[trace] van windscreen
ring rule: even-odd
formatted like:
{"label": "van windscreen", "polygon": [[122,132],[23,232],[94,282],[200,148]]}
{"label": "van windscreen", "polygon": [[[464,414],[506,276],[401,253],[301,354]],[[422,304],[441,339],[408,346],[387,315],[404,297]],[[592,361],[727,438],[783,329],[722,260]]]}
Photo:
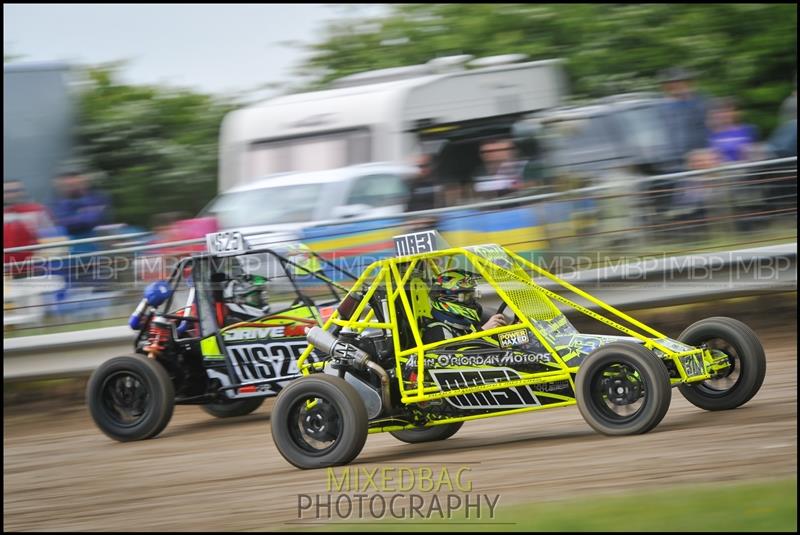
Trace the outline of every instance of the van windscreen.
{"label": "van windscreen", "polygon": [[205,215],[216,216],[221,228],[231,228],[264,225],[305,222],[314,219],[314,212],[324,188],[306,185],[290,185],[231,192],[220,195],[205,211]]}

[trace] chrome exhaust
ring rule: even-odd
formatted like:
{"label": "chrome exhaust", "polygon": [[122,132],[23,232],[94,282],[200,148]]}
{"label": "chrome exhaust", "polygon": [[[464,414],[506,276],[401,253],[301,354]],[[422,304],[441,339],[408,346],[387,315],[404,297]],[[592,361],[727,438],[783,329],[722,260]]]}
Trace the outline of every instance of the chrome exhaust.
{"label": "chrome exhaust", "polygon": [[329,332],[315,325],[308,333],[307,338],[308,342],[325,353],[331,356],[333,360],[341,364],[351,366],[356,369],[361,370],[369,369],[379,376],[381,386],[381,398],[385,410],[391,407],[389,377],[386,371],[378,364],[371,360],[371,356],[366,352],[356,346],[340,340]]}

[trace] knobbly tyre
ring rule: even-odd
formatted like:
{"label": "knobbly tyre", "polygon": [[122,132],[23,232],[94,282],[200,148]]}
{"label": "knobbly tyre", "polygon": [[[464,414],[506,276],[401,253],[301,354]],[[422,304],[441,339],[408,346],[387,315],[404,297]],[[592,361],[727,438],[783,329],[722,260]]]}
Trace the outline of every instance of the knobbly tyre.
{"label": "knobbly tyre", "polygon": [[[587,424],[605,435],[644,434],[657,426],[668,410],[673,386],[695,406],[711,411],[734,409],[755,396],[765,377],[766,361],[761,342],[749,327],[732,318],[714,317],[695,322],[674,340],[597,299],[515,253],[495,244],[437,250],[435,231],[395,237],[398,255],[369,265],[336,310],[321,326],[308,331],[309,345],[296,363],[302,375],[279,393],[271,415],[272,439],[287,462],[304,469],[347,464],[359,454],[369,433],[389,432],[403,442],[413,443],[443,440],[455,434],[465,421],[577,404]],[[579,334],[555,303],[572,308],[618,331],[618,335]],[[493,289],[500,303],[495,312],[503,317],[488,320],[475,295],[475,284],[471,277]],[[467,331],[443,333],[465,317],[473,324]],[[575,295],[596,306],[592,310],[563,295]]]}
{"label": "knobbly tyre", "polygon": [[180,259],[168,281],[159,281],[147,286],[144,297],[130,319],[129,325],[138,332],[134,345],[134,354],[112,358],[95,370],[87,385],[87,403],[93,419],[102,432],[119,442],[155,438],[170,421],[175,404],[196,404],[215,417],[228,417],[245,415],[257,409],[267,397],[275,396],[288,381],[300,376],[295,364],[307,346],[305,335],[310,327],[321,324],[348,291],[335,279],[353,281],[357,278],[298,243],[274,244],[275,237],[252,237],[246,238],[238,231],[207,235],[208,252]]}

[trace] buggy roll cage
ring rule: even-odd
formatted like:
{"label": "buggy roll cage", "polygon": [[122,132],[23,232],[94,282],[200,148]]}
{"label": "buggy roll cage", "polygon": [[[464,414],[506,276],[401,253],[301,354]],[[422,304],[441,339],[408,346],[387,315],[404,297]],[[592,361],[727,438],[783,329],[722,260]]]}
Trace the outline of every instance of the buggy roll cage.
{"label": "buggy roll cage", "polygon": [[[709,379],[719,364],[708,348],[698,348],[679,351],[670,347],[672,341],[666,336],[520,256],[497,245],[488,245],[452,248],[379,260],[369,265],[353,285],[347,296],[354,296],[359,304],[346,320],[337,309],[321,327],[326,331],[334,326],[360,334],[366,329],[378,329],[390,332],[394,349],[395,373],[402,404],[425,402],[442,398],[491,390],[567,380],[573,388],[578,366],[569,366],[553,346],[552,339],[544,330],[568,323],[566,318],[551,300],[561,303],[642,342],[646,348],[660,353],[663,359],[674,361],[680,377],[672,379],[672,383]],[[439,273],[435,259],[447,258],[448,264],[461,254],[494,289],[500,299],[516,316],[516,323],[427,344],[423,343],[412,301],[406,290],[417,267],[426,266]],[[551,355],[558,369],[530,374],[524,378],[472,386],[464,385],[446,390],[436,386],[424,386],[425,352],[450,343],[484,338],[524,328],[528,329]],[[596,312],[534,282],[533,274],[543,276],[602,309],[606,315]],[[320,370],[325,361],[305,363],[314,348],[311,343],[297,361],[298,368],[304,376]],[[416,356],[416,385],[408,389],[403,380],[402,362]],[[683,358],[698,359],[704,374],[690,376],[685,371]],[[363,313],[381,287],[386,300],[386,313],[374,307]],[[411,347],[401,348],[400,335],[404,327],[409,327],[413,338]],[[505,258],[506,267],[497,263],[497,257]],[[623,320],[639,330],[627,327],[616,320]],[[563,405],[575,403],[565,397]],[[515,409],[509,412],[525,411],[530,409]]]}
{"label": "buggy roll cage", "polygon": [[[214,301],[212,292],[220,291],[220,281],[212,280],[215,274],[224,273],[224,262],[228,262],[228,257],[205,252],[192,254],[188,257],[180,259],[170,274],[168,281],[170,295],[162,306],[168,318],[183,310],[181,321],[200,324],[200,336],[188,338],[174,338],[182,341],[197,340],[213,334],[223,326],[217,325],[216,316],[209,308]],[[265,254],[277,260],[285,276],[290,283],[299,301],[308,304],[314,300],[305,295],[297,280],[298,275],[310,276],[325,284],[331,295],[331,300],[324,305],[338,303],[350,290],[321,272],[323,269],[313,270],[292,260],[270,248],[259,248],[239,253],[236,257]],[[357,277],[350,272],[307,248],[302,251],[324,266],[352,281],[356,281]],[[190,291],[186,304],[172,311],[173,304],[178,286],[185,278]],[[193,304],[197,305],[198,317],[192,317],[188,315]],[[141,329],[137,342],[148,327],[147,322]],[[273,310],[264,316],[276,314]],[[187,277],[186,273],[187,268],[191,270]]]}

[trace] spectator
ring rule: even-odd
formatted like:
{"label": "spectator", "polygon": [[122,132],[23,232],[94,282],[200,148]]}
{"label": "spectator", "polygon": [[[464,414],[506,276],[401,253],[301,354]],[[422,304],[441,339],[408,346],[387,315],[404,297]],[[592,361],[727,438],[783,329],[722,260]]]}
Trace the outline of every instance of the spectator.
{"label": "spectator", "polygon": [[785,99],[781,107],[779,116],[780,124],[774,131],[765,145],[768,157],[784,158],[797,156],[797,119],[796,86],[793,93]]}
{"label": "spectator", "polygon": [[481,144],[480,152],[482,163],[474,180],[474,187],[476,192],[483,194],[484,198],[498,197],[522,189],[522,172],[525,162],[518,161],[515,157],[515,150],[513,142],[508,139],[497,139],[487,141]]}
{"label": "spectator", "polygon": [[91,188],[88,177],[77,171],[68,171],[61,174],[57,179],[56,187],[59,197],[52,208],[57,223],[65,228],[71,239],[78,239],[91,237],[95,227],[110,222],[110,202],[106,193]]}
{"label": "spectator", "polygon": [[529,190],[533,193],[543,193],[552,187],[550,173],[545,164],[544,149],[542,141],[543,133],[541,125],[537,123],[526,123],[522,122],[515,124],[512,128],[516,152],[521,161],[522,187]]}
{"label": "spectator", "polygon": [[725,98],[715,101],[709,113],[708,124],[710,130],[709,143],[711,148],[716,151],[722,163],[736,162],[748,159],[746,155],[751,151],[757,136],[755,126],[739,123],[738,118],[738,113],[734,99],[730,98]]}
{"label": "spectator", "polygon": [[[684,179],[681,198],[678,204],[683,216],[689,219],[705,219],[708,215],[708,211],[713,195],[713,187],[709,181],[715,175],[704,173],[692,175]],[[687,167],[692,171],[706,171],[721,166],[720,154],[714,149],[699,149],[688,153],[687,158]]]}
{"label": "spectator", "polygon": [[[3,248],[20,247],[33,245],[37,244],[39,235],[44,231],[52,227],[52,223],[45,207],[37,203],[28,201],[23,183],[18,180],[4,181],[4,214],[3,237]],[[4,263],[15,262],[22,262],[30,258],[34,254],[30,251],[4,254]]]}
{"label": "spectator", "polygon": [[443,189],[442,194],[444,206],[454,206],[470,200],[473,195],[472,180],[473,170],[480,160],[475,142],[462,142],[449,140],[441,143],[435,151],[436,157],[436,181]]}
{"label": "spectator", "polygon": [[12,213],[18,215],[20,219],[24,222],[33,233],[37,236],[42,232],[52,228],[53,224],[49,214],[47,208],[41,204],[29,200],[24,185],[20,180],[11,180],[4,183],[4,213]]}
{"label": "spectator", "polygon": [[408,204],[407,211],[411,212],[438,208],[441,204],[439,198],[441,194],[441,186],[436,183],[433,171],[434,159],[430,154],[422,154],[417,157],[416,165],[418,169],[418,173],[412,180],[410,184],[410,198]]}
{"label": "spectator", "polygon": [[796,118],[784,123],[775,130],[766,144],[766,148],[770,157],[780,158],[797,157],[797,123]]}
{"label": "spectator", "polygon": [[705,122],[706,118],[706,99],[694,90],[693,77],[687,70],[680,68],[673,68],[662,72],[661,82],[666,101],[662,108],[662,115],[667,136],[667,149],[669,162],[667,172],[676,172],[683,171],[686,157],[693,150],[706,148],[708,136]]}
{"label": "spectator", "polygon": [[[785,123],[794,120],[796,121],[797,115],[797,103],[796,86],[791,95],[786,98],[782,104],[780,110],[780,119],[781,123]],[[796,78],[795,80],[795,86],[796,84]]]}

